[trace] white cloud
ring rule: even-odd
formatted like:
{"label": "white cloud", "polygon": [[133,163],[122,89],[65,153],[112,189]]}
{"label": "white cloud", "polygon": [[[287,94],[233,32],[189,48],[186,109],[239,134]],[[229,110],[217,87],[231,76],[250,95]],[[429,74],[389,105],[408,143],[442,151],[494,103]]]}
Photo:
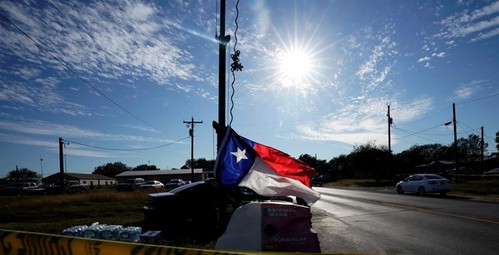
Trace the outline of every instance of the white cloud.
{"label": "white cloud", "polygon": [[[471,11],[467,10],[463,12],[448,17],[436,23],[442,26],[440,33],[437,34],[436,37],[451,38],[456,38],[472,36],[471,42],[477,41],[490,38],[499,34],[496,28],[492,31],[486,31],[495,27],[499,26],[499,16],[496,14],[499,13],[499,0],[482,8]],[[480,32],[478,36],[474,35]]]}
{"label": "white cloud", "polygon": [[167,143],[173,141],[171,140],[159,139],[155,137],[150,137],[116,134],[104,133],[80,128],[75,126],[59,124],[44,121],[24,120],[11,121],[5,120],[0,120],[0,130],[28,135],[37,135],[63,137],[69,139],[87,138],[96,139],[103,141],[118,141],[141,142]]}
{"label": "white cloud", "polygon": [[324,141],[334,141],[346,143],[351,145],[364,143],[367,141],[374,141],[383,143],[386,139],[387,119],[387,102],[391,102],[391,115],[395,123],[400,123],[409,121],[415,119],[431,110],[433,102],[428,98],[420,98],[408,103],[403,103],[394,98],[359,98],[354,100],[349,104],[338,111],[327,115],[319,121],[302,124],[297,127],[298,136],[304,139]]}
{"label": "white cloud", "polygon": [[427,56],[425,57],[419,58],[417,62],[425,62],[430,60],[431,58]]}
{"label": "white cloud", "polygon": [[455,98],[462,100],[465,100],[470,98],[476,94],[476,93],[482,89],[482,85],[488,82],[487,80],[476,80],[465,84],[461,84],[454,92]]}
{"label": "white cloud", "polygon": [[436,57],[443,58],[446,56],[445,52],[441,52],[439,53],[432,53],[432,57]]}

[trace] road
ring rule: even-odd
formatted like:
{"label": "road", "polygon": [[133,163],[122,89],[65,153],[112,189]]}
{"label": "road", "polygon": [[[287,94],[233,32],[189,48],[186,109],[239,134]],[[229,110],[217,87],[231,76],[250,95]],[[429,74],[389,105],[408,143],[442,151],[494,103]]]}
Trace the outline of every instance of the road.
{"label": "road", "polygon": [[366,191],[313,187],[321,193],[321,199],[312,206],[313,217],[312,219],[313,229],[318,233],[323,253],[402,254],[499,254],[499,203],[483,202],[450,196],[446,197],[441,197],[437,195],[420,196],[407,194],[403,195],[396,194],[392,189],[384,191]]}

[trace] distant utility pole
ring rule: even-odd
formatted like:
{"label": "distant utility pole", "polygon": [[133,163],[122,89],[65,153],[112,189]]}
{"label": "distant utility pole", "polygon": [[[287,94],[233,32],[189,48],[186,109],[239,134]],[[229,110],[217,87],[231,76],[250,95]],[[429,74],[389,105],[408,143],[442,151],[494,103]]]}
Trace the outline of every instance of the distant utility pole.
{"label": "distant utility pole", "polygon": [[453,120],[454,138],[454,144],[455,162],[455,166],[456,170],[455,172],[456,174],[459,173],[458,155],[457,135],[456,118],[456,114],[455,103],[453,103]]}
{"label": "distant utility pole", "polygon": [[481,139],[480,143],[481,147],[481,161],[483,167],[484,153],[484,128],[482,125],[481,130]]}
{"label": "distant utility pole", "polygon": [[391,173],[391,159],[392,155],[391,146],[391,126],[393,123],[393,119],[391,118],[390,111],[390,106],[389,104],[387,105],[388,109],[387,113],[388,121],[388,154],[388,173]]}
{"label": "distant utility pole", "polygon": [[193,117],[191,117],[191,121],[184,121],[182,122],[188,124],[189,127],[190,125],[189,134],[191,138],[191,182],[195,181],[194,180],[194,125],[198,123],[203,123],[203,121],[195,121]]}
{"label": "distant utility pole", "polygon": [[61,189],[61,193],[64,194],[64,151],[63,153],[64,140],[61,138],[59,138],[59,153],[60,177]]}
{"label": "distant utility pole", "polygon": [[388,107],[387,115],[388,119],[388,150],[390,154],[391,152],[391,125],[393,124],[393,120],[390,115],[390,106],[389,104],[387,105]]}
{"label": "distant utility pole", "polygon": [[40,156],[40,163],[41,177],[43,183],[43,159],[41,153]]}

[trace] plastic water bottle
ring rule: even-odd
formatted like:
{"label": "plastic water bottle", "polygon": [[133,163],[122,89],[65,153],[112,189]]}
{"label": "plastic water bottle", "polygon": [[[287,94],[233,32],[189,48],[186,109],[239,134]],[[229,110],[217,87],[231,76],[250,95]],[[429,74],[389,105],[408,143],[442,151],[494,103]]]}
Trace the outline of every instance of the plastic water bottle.
{"label": "plastic water bottle", "polygon": [[79,237],[83,236],[83,231],[89,226],[85,225],[79,225],[77,226],[73,226],[69,228],[63,230],[62,234],[65,235],[70,236],[74,236]]}
{"label": "plastic water bottle", "polygon": [[103,224],[100,224],[97,222],[95,223],[94,223],[90,226],[84,230],[82,236],[88,238],[98,238],[100,235],[101,230],[107,225]]}
{"label": "plastic water bottle", "polygon": [[99,233],[99,237],[100,239],[111,240],[116,240],[114,241],[120,240],[120,233],[122,232],[123,228],[123,226],[121,225],[107,225],[101,229]]}
{"label": "plastic water bottle", "polygon": [[142,229],[139,227],[130,226],[125,228],[121,231],[120,238],[121,241],[132,242],[137,242],[140,238],[141,232],[142,234]]}

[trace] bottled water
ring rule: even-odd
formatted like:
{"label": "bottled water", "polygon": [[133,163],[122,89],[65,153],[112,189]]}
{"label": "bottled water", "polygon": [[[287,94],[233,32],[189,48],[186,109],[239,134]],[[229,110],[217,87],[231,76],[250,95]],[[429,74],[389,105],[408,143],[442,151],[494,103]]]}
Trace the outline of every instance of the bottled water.
{"label": "bottled water", "polygon": [[71,227],[63,230],[63,235],[81,237],[99,239],[118,241],[133,242],[138,242],[142,233],[142,228],[133,226],[124,227],[121,225],[110,225],[102,224],[95,222],[89,226],[85,225],[80,225]]}
{"label": "bottled water", "polygon": [[142,234],[142,229],[139,227],[130,226],[123,229],[120,234],[120,239],[121,241],[132,242],[137,242],[140,238],[141,232]]}
{"label": "bottled water", "polygon": [[74,226],[63,230],[62,234],[64,235],[71,236],[82,237],[83,235],[83,231],[89,226],[85,225],[77,225],[79,226]]}
{"label": "bottled water", "polygon": [[100,229],[99,234],[100,239],[109,240],[113,240],[117,241],[120,240],[120,233],[122,232],[123,228],[123,226],[119,225],[107,225]]}

